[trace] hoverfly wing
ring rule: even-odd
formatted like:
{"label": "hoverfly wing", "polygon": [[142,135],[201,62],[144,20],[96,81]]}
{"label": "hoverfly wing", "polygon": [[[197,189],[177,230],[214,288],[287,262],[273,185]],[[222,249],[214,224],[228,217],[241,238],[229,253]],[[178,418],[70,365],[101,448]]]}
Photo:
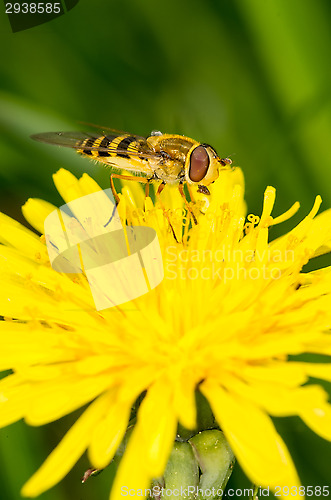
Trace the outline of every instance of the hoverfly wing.
{"label": "hoverfly wing", "polygon": [[[33,140],[63,147],[67,147],[78,150],[103,152],[106,153],[119,155],[123,154],[144,159],[155,159],[159,160],[163,157],[158,153],[154,152],[148,144],[145,138],[141,137],[142,136],[131,135],[131,137],[135,137],[140,144],[139,150],[130,150],[129,153],[127,149],[123,149],[116,147],[103,147],[99,145],[96,146],[92,144],[100,138],[100,136],[81,132],[48,132],[46,133],[34,134],[30,136]],[[117,133],[108,137],[111,141],[118,136]],[[91,145],[88,145],[85,141],[89,140]]]}
{"label": "hoverfly wing", "polygon": [[96,140],[98,137],[91,134],[89,134],[78,132],[45,132],[47,133],[34,134],[29,136],[34,140],[50,144],[64,147],[68,147],[76,149],[80,149],[82,142],[88,139]]}

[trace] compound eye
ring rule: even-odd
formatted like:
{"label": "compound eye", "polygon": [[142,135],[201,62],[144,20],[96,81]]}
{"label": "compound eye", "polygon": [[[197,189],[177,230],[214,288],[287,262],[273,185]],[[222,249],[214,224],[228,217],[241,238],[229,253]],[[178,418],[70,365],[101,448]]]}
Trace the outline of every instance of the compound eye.
{"label": "compound eye", "polygon": [[199,182],[205,177],[208,170],[210,161],[209,156],[204,146],[197,146],[193,151],[191,155],[190,161],[189,176],[190,180],[194,182]]}

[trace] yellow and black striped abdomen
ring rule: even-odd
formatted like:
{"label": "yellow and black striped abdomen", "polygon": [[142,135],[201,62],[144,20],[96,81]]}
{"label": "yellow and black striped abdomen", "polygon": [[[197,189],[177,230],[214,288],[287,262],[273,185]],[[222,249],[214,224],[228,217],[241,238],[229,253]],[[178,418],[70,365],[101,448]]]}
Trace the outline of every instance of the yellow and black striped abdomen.
{"label": "yellow and black striped abdomen", "polygon": [[101,159],[112,157],[130,158],[130,152],[132,156],[133,154],[142,152],[142,141],[135,136],[125,135],[118,136],[112,135],[102,136],[88,138],[81,142],[78,152],[82,154],[87,155],[92,158]]}

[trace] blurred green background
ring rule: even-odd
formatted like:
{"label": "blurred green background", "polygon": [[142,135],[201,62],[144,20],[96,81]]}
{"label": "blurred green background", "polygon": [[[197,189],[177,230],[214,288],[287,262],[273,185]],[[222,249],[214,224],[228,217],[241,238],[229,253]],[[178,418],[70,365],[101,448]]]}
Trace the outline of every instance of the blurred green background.
{"label": "blurred green background", "polygon": [[[289,229],[309,211],[317,193],[323,197],[323,209],[331,207],[331,65],[331,5],[330,0],[130,0],[122,1],[82,0],[72,11],[49,23],[13,34],[3,9],[0,18],[0,39],[2,56],[0,62],[0,210],[22,221],[20,206],[30,197],[40,197],[61,205],[61,200],[52,183],[51,175],[63,166],[78,175],[86,170],[106,188],[110,187],[108,172],[68,150],[33,142],[28,136],[33,133],[66,130],[85,130],[80,121],[90,122],[145,135],[156,129],[166,132],[183,134],[213,145],[221,156],[228,156],[245,171],[248,212],[260,214],[264,188],[271,184],[277,188],[276,216],[297,200],[301,203],[300,213],[272,233],[275,237]],[[29,428],[20,422],[0,432],[0,499],[18,500],[20,487],[53,448],[75,417],[71,415],[42,429]],[[297,419],[277,419],[276,424],[289,446],[304,485],[330,485],[331,445],[314,435]],[[39,498],[47,500],[87,500],[107,498],[112,473],[110,469],[82,486],[79,480],[89,463],[84,457],[65,480]],[[231,480],[230,487],[247,488],[249,483],[238,466]],[[331,264],[328,256],[316,263]]]}

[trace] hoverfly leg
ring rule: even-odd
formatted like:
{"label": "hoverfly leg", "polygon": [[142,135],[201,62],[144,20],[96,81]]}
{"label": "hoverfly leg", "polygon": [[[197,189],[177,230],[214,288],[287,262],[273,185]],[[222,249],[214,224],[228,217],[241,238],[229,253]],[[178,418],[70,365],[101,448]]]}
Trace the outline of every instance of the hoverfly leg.
{"label": "hoverfly leg", "polygon": [[120,199],[116,191],[113,180],[113,177],[115,177],[115,174],[111,174],[110,177],[110,184],[113,196],[114,196],[115,201],[118,206]]}
{"label": "hoverfly leg", "polygon": [[198,188],[197,192],[202,194],[210,196],[208,195],[210,195],[210,191],[209,190],[206,186],[202,185],[199,185]]}
{"label": "hoverfly leg", "polygon": [[[160,196],[160,195],[163,190],[165,186],[165,182],[161,182],[161,184],[160,184],[156,193],[156,196]],[[161,201],[160,203],[162,204]]]}
{"label": "hoverfly leg", "polygon": [[183,183],[180,183],[178,187],[180,193],[184,201],[185,206],[188,211],[191,215],[194,223],[196,225],[198,224],[197,220],[186,198],[183,188]]}
{"label": "hoverfly leg", "polygon": [[120,199],[115,189],[113,181],[113,178],[117,178],[119,179],[137,181],[143,183],[149,184],[150,180],[145,177],[134,176],[130,176],[126,175],[112,173],[110,176],[110,182],[112,191],[117,204],[119,203]]}
{"label": "hoverfly leg", "polygon": [[187,185],[188,192],[190,197],[191,202],[194,204],[196,203],[195,200],[192,190],[189,184],[187,182],[186,186]]}
{"label": "hoverfly leg", "polygon": [[152,177],[147,178],[147,180],[145,188],[145,196],[146,198],[149,197],[149,193],[150,183],[157,178],[155,176],[154,174]]}
{"label": "hoverfly leg", "polygon": [[167,220],[171,229],[173,235],[177,243],[179,243],[178,239],[177,238],[169,216],[161,200],[160,199],[160,195],[164,188],[166,184],[163,180],[159,186],[157,191],[156,192],[156,197]]}

